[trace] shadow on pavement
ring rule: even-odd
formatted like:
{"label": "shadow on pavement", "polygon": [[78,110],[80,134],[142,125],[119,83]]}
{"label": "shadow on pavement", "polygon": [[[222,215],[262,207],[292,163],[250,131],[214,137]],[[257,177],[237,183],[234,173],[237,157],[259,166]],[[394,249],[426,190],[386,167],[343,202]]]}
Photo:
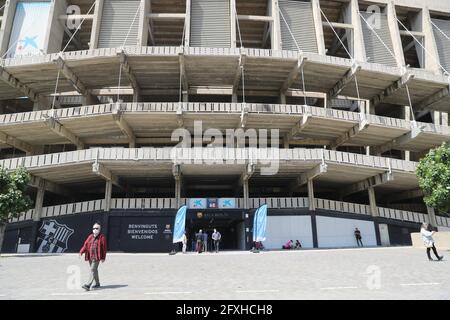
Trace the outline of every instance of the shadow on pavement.
{"label": "shadow on pavement", "polygon": [[100,290],[117,289],[121,288],[128,287],[128,285],[107,285],[103,286],[99,287],[101,288],[96,288],[95,291]]}

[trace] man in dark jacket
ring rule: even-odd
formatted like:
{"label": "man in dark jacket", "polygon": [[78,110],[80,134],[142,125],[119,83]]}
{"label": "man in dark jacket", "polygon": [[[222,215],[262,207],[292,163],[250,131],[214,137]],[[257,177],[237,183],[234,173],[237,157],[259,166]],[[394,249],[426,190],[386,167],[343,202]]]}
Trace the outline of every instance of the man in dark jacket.
{"label": "man in dark jacket", "polygon": [[101,260],[102,264],[106,258],[107,247],[106,249],[106,238],[101,232],[101,227],[99,223],[95,223],[93,227],[93,232],[89,235],[85,241],[83,246],[80,251],[80,256],[85,255],[85,261],[89,261],[91,272],[90,277],[88,283],[81,287],[87,291],[91,290],[91,284],[95,281],[93,288],[100,288],[100,283],[98,273],[98,267]]}

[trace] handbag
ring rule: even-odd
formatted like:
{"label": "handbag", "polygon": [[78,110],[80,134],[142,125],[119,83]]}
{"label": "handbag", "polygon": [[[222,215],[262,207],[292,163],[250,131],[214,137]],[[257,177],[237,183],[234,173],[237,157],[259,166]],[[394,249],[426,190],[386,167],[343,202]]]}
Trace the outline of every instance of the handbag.
{"label": "handbag", "polygon": [[423,241],[425,242],[424,243],[425,247],[429,248],[433,247],[433,241],[428,239]]}

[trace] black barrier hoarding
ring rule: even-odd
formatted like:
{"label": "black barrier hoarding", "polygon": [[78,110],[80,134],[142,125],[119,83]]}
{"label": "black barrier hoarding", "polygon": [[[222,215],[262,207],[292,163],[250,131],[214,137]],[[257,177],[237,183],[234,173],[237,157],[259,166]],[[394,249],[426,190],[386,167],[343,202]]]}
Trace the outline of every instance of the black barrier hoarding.
{"label": "black barrier hoarding", "polygon": [[39,223],[37,235],[37,239],[36,252],[41,253],[71,253],[79,251],[88,235],[92,232],[92,227],[95,222],[103,223],[103,213],[96,213],[92,214],[80,214],[45,218]]}
{"label": "black barrier hoarding", "polygon": [[174,217],[170,216],[113,216],[109,218],[109,239],[108,246],[110,251],[139,252],[169,252],[172,248],[172,241]]}

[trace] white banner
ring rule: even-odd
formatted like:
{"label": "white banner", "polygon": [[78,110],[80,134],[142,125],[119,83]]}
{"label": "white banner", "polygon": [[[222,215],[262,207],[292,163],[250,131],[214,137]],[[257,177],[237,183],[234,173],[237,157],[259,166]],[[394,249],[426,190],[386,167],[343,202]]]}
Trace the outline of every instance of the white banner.
{"label": "white banner", "polygon": [[10,48],[7,55],[8,58],[12,58],[18,56],[30,56],[44,54],[45,44],[45,40],[48,28],[48,21],[51,3],[47,1],[37,2],[26,2],[22,1],[17,3],[15,15],[9,44],[8,48]]}

